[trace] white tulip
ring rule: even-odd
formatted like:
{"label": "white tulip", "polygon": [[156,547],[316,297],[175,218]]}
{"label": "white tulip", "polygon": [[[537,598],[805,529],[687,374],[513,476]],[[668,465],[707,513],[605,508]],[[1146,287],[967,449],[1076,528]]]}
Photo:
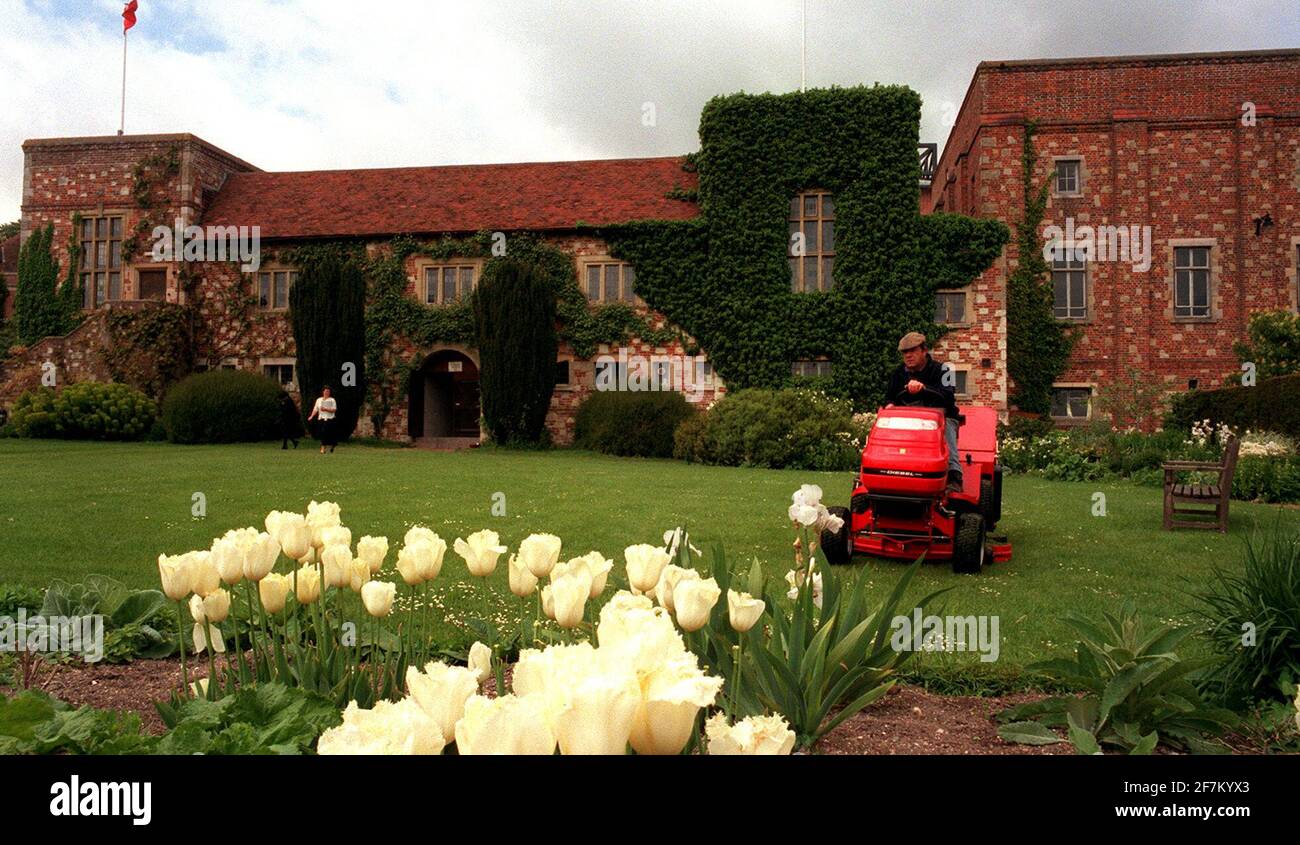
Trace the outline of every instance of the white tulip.
{"label": "white tulip", "polygon": [[793,749],[797,737],[781,716],[751,716],[733,725],[728,725],[725,715],[719,712],[706,722],[707,747],[709,755],[789,755]]}
{"label": "white tulip", "polygon": [[495,569],[498,557],[506,551],[506,547],[500,544],[497,532],[487,529],[470,534],[468,540],[456,538],[453,549],[464,559],[471,575],[478,577],[485,577],[491,574]]}
{"label": "white tulip", "polygon": [[533,576],[540,579],[549,576],[560,555],[562,542],[560,537],[550,534],[532,534],[521,542],[518,549],[518,558]]}
{"label": "white tulip", "polygon": [[479,685],[492,675],[492,650],[482,642],[476,641],[471,647],[468,654],[468,668],[474,671]]}
{"label": "white tulip", "polygon": [[453,742],[456,723],[462,717],[466,701],[478,691],[478,681],[474,671],[466,667],[454,667],[438,661],[427,663],[423,672],[414,667],[407,668],[406,679],[408,693],[439,726],[445,741]]}
{"label": "white tulip", "polygon": [[708,624],[711,612],[722,593],[714,578],[704,579],[688,579],[679,581],[674,590],[674,612],[678,624],[684,630],[690,632],[696,631]]}
{"label": "white tulip", "polygon": [[538,579],[526,566],[519,562],[516,554],[512,554],[508,560],[509,587],[512,593],[522,599],[537,591]]}
{"label": "white tulip", "polygon": [[378,537],[367,535],[362,537],[357,543],[356,557],[365,562],[369,570],[373,574],[380,571],[388,551],[388,541],[386,537]]}
{"label": "white tulip", "polygon": [[550,723],[544,699],[540,696],[500,695],[494,698],[475,695],[466,702],[463,716],[455,725],[455,740],[459,755],[552,755],[556,747],[556,738]]}
{"label": "white tulip", "polygon": [[317,755],[437,755],[442,753],[446,743],[442,732],[434,720],[413,700],[405,699],[396,703],[383,700],[377,701],[373,709],[365,710],[359,708],[356,701],[351,701],[343,714],[343,724],[323,732],[317,744]]}
{"label": "white tulip", "polygon": [[555,621],[563,628],[574,628],[582,622],[586,603],[591,593],[592,576],[585,566],[580,563],[550,585]]}
{"label": "white tulip", "polygon": [[647,593],[654,589],[665,566],[669,563],[670,557],[664,548],[651,546],[647,544],[638,544],[625,548],[626,567],[630,584],[641,593]]}

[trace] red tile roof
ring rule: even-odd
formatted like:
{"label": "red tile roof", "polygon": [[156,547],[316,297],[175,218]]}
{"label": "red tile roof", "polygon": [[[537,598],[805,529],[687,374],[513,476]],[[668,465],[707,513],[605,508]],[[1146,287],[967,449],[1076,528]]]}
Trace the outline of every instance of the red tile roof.
{"label": "red tile roof", "polygon": [[298,172],[252,172],[231,174],[203,216],[204,225],[260,225],[262,238],[297,238],[469,232],[484,230],[569,230],[579,223],[598,225],[641,219],[686,219],[698,214],[696,203],[667,198],[673,189],[695,189],[697,175],[683,171],[680,157]]}

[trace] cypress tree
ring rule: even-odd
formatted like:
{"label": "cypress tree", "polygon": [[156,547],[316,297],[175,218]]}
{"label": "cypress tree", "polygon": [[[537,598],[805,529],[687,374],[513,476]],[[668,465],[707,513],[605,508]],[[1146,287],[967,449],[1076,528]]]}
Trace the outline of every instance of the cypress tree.
{"label": "cypress tree", "polygon": [[556,294],[538,265],[507,258],[490,262],[473,296],[476,335],[481,364],[480,377],[481,405],[485,425],[493,440],[504,444],[535,443],[540,441],[555,382],[555,364],[558,345],[555,326],[556,312]]}
{"label": "cypress tree", "polygon": [[355,429],[365,395],[365,276],[356,258],[342,256],[335,250],[328,249],[304,257],[300,262],[299,274],[290,292],[290,315],[297,351],[296,366],[304,416],[308,412],[324,386],[329,386],[338,406],[335,421],[340,441],[349,438]]}
{"label": "cypress tree", "polygon": [[20,249],[18,265],[18,285],[15,306],[15,318],[18,340],[22,345],[31,345],[48,336],[64,334],[68,330],[62,305],[57,295],[58,263],[52,255],[53,223],[32,233]]}

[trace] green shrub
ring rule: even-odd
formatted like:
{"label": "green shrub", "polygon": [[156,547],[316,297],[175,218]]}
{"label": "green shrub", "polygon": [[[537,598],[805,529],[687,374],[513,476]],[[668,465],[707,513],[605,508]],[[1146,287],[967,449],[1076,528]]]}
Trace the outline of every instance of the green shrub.
{"label": "green shrub", "polygon": [[215,370],[187,377],[173,387],[163,400],[162,419],[169,441],[188,444],[238,442],[274,439],[279,436],[281,386],[265,376],[253,372],[232,370]]}
{"label": "green shrub", "polygon": [[1285,458],[1254,456],[1246,456],[1239,459],[1234,475],[1231,496],[1236,499],[1274,503],[1300,501],[1300,457],[1292,456]]}
{"label": "green shrub", "polygon": [[855,422],[849,402],[807,389],[766,390],[748,389],[726,395],[704,414],[704,419],[686,429],[676,441],[674,456],[695,462],[735,466],[751,466],[829,471],[855,468],[860,460],[864,423]]}
{"label": "green shrub", "polygon": [[1300,368],[1300,316],[1287,311],[1278,310],[1252,314],[1248,323],[1248,341],[1234,344],[1234,352],[1242,363],[1250,362],[1255,366],[1257,378],[1267,378],[1296,373]]}
{"label": "green shrub", "polygon": [[[296,374],[301,394],[309,404],[328,386],[338,405],[333,427],[340,442],[348,440],[354,432],[366,395],[366,334],[365,315],[366,277],[358,259],[347,251],[328,246],[315,250],[298,250],[295,259],[301,269],[290,291],[290,317],[296,348]],[[227,440],[264,440],[253,418],[239,436]],[[206,439],[182,442],[217,442],[221,440]]]}
{"label": "green shrub", "polygon": [[26,393],[16,401],[11,420],[16,433],[24,437],[53,437],[74,439],[125,440],[140,439],[148,434],[156,418],[156,404],[141,392],[127,385],[80,382],[57,391],[52,388],[40,388]]}
{"label": "green shrub", "polygon": [[1209,419],[1212,423],[1224,423],[1240,431],[1248,430],[1277,432],[1293,438],[1300,437],[1300,374],[1261,379],[1254,387],[1238,386],[1206,391],[1190,391],[1175,398],[1166,420],[1166,427],[1188,431],[1195,422]]}
{"label": "green shrub", "polygon": [[1050,744],[1063,741],[1050,727],[1068,728],[1069,740],[1080,753],[1093,754],[1108,746],[1140,754],[1150,753],[1159,744],[1190,751],[1214,750],[1206,738],[1220,734],[1235,721],[1231,712],[1207,705],[1187,677],[1211,663],[1210,659],[1184,660],[1176,652],[1177,647],[1194,629],[1163,627],[1148,633],[1132,602],[1126,601],[1118,615],[1107,613],[1099,624],[1073,613],[1062,619],[1080,635],[1074,656],[1034,663],[1026,668],[1083,693],[1051,698],[1014,707],[999,713],[1000,735],[1009,741],[1030,744]]}
{"label": "green shrub", "polygon": [[1280,522],[1268,529],[1248,536],[1244,546],[1244,565],[1217,568],[1209,583],[1192,591],[1196,616],[1205,626],[1205,636],[1214,652],[1224,660],[1202,683],[1204,689],[1232,707],[1263,699],[1280,699],[1286,685],[1300,679],[1300,532],[1282,527]]}
{"label": "green shrub", "polygon": [[671,457],[674,452],[674,435],[677,428],[696,417],[695,409],[679,391],[596,391],[577,410],[575,425],[575,445],[603,453],[626,456],[657,457]]}

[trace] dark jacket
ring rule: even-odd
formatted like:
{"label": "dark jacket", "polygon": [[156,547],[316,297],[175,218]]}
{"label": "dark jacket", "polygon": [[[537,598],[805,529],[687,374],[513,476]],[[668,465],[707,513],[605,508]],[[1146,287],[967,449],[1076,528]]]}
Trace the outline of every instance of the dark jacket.
{"label": "dark jacket", "polygon": [[[891,375],[886,394],[886,402],[897,404],[913,404],[944,409],[946,418],[959,419],[954,389],[943,384],[944,367],[927,353],[926,362],[919,372],[908,371],[905,365],[900,365]],[[915,395],[909,394],[906,388],[907,383],[914,378],[926,386]]]}

